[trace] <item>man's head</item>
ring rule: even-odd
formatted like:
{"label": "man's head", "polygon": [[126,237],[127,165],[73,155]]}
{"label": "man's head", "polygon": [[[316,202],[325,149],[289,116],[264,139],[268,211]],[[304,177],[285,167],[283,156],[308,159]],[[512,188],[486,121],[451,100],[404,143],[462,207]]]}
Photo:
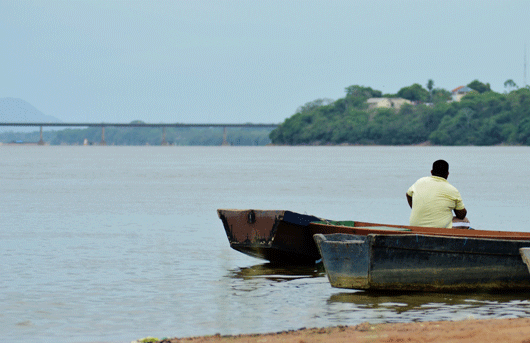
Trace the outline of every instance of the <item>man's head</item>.
{"label": "man's head", "polygon": [[431,173],[434,177],[435,176],[441,177],[447,179],[447,178],[449,174],[449,163],[444,160],[438,160],[433,163]]}

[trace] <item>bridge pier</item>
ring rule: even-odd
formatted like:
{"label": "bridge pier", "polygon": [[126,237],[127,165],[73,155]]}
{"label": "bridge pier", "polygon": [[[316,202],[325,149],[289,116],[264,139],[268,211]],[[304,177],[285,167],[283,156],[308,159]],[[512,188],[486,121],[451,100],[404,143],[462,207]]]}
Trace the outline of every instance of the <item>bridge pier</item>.
{"label": "bridge pier", "polygon": [[103,146],[107,145],[105,139],[105,126],[102,126],[102,138],[100,143],[98,144]]}
{"label": "bridge pier", "polygon": [[224,146],[228,146],[231,144],[227,142],[227,130],[226,125],[223,130],[223,141],[221,145]]}
{"label": "bridge pier", "polygon": [[167,146],[168,144],[166,140],[166,128],[165,126],[161,128],[163,128],[163,134],[162,139],[161,146]]}
{"label": "bridge pier", "polygon": [[37,144],[40,145],[45,145],[45,142],[43,140],[43,126],[40,126],[40,139]]}

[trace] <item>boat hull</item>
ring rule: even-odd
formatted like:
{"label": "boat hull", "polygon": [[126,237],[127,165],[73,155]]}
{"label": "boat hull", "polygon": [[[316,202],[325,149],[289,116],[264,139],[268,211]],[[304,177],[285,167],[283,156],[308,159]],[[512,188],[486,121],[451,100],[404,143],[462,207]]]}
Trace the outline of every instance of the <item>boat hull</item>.
{"label": "boat hull", "polygon": [[377,234],[363,235],[352,235],[336,234],[328,235],[316,234],[314,238],[318,246],[329,281],[333,287],[353,289],[385,291],[434,291],[453,292],[482,290],[487,291],[530,290],[530,273],[518,250],[530,246],[530,241],[437,236],[416,234],[410,235]]}
{"label": "boat hull", "polygon": [[219,209],[218,214],[223,223],[230,245],[234,249],[248,255],[275,263],[299,264],[312,263],[321,258],[308,227],[308,224],[313,221],[318,221],[322,219],[313,216],[300,214],[291,211],[273,210],[229,210]]}
{"label": "boat hull", "polygon": [[343,233],[361,235],[390,233],[395,234],[421,234],[447,236],[523,240],[530,240],[530,233],[459,229],[417,227],[402,225],[393,225],[362,222],[337,222],[323,219],[313,216],[285,210],[229,209],[217,209],[218,215],[222,222],[231,247],[240,252],[258,258],[267,260],[273,263],[302,264],[314,263],[321,258],[319,251],[313,239],[314,234],[324,234]]}

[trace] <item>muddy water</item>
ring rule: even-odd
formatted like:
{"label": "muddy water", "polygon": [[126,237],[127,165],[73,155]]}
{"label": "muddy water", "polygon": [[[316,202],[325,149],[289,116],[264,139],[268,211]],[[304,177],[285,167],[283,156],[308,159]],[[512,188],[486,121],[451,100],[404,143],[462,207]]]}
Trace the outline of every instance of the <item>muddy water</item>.
{"label": "muddy water", "polygon": [[0,336],[10,342],[127,342],[145,336],[164,337],[265,332],[331,325],[353,325],[363,322],[400,322],[473,318],[523,317],[530,314],[530,294],[373,294],[331,288],[321,266],[290,268],[273,266],[230,249],[222,225],[216,214],[216,208],[286,209],[337,220],[345,219],[406,224],[410,215],[404,192],[417,178],[427,175],[434,160],[442,157],[451,163],[449,181],[461,191],[473,226],[482,229],[530,231],[530,185],[528,178],[530,147],[110,147],[0,146],[0,219]]}

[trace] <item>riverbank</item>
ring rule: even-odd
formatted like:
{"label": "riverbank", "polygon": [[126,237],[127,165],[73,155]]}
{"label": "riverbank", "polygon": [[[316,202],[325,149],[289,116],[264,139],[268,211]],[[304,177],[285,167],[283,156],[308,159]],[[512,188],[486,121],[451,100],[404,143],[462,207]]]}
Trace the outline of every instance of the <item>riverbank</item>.
{"label": "riverbank", "polygon": [[421,343],[427,342],[462,343],[488,342],[519,343],[530,343],[530,318],[517,318],[513,319],[501,319],[450,321],[376,324],[363,323],[355,326],[343,326],[324,328],[305,328],[298,330],[273,333],[249,335],[225,336],[218,335],[197,337],[164,339],[161,343],[278,343],[335,343],[358,342],[398,342]]}

